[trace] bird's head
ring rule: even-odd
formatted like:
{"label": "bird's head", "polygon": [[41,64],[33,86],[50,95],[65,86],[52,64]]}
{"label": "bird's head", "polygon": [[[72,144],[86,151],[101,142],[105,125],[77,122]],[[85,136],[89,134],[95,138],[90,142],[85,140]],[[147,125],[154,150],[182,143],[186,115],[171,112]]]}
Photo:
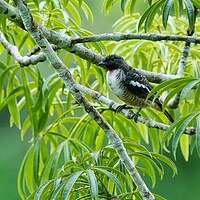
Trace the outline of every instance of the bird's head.
{"label": "bird's head", "polygon": [[117,55],[113,54],[114,55],[110,55],[104,58],[99,64],[99,66],[103,66],[104,67],[108,70],[113,70],[121,68],[125,65],[123,64],[126,64],[123,58]]}

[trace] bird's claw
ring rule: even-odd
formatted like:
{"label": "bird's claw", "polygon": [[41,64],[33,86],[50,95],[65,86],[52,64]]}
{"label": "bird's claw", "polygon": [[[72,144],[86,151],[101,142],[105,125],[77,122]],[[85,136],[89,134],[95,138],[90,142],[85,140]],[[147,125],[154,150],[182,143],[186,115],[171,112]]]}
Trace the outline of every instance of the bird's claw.
{"label": "bird's claw", "polygon": [[132,109],[132,107],[128,105],[124,104],[123,105],[119,105],[115,110],[116,114],[117,113],[122,111],[122,109]]}
{"label": "bird's claw", "polygon": [[136,124],[138,121],[138,117],[141,116],[138,112],[134,114],[136,115],[133,116],[133,118]]}

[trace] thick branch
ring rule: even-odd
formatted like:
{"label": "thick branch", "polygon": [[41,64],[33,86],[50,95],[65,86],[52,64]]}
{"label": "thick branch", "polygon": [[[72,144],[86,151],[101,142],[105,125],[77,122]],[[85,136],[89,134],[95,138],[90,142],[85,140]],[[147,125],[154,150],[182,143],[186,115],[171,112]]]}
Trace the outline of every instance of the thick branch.
{"label": "thick branch", "polygon": [[[60,48],[65,49],[70,52],[73,53],[86,60],[97,65],[103,60],[103,56],[97,54],[91,50],[81,45],[72,45],[71,42],[71,38],[63,34],[53,31],[51,31],[46,28],[42,26],[40,26],[41,31],[42,31],[45,36],[51,43],[56,45]],[[3,9],[0,9],[0,13],[4,14],[10,20],[16,23],[19,27],[24,28],[21,19],[17,10],[13,7],[2,0],[0,0],[0,7]],[[145,76],[146,76],[149,81],[159,83],[165,80],[176,78],[178,78],[176,76],[172,75],[163,74],[141,70],[141,73]],[[13,12],[15,17],[12,17],[3,11],[8,9],[8,13]]]}
{"label": "thick branch", "polygon": [[200,38],[196,38],[191,36],[171,35],[166,35],[151,33],[142,33],[138,34],[130,33],[107,33],[103,34],[98,34],[90,36],[83,37],[71,38],[71,42],[74,46],[74,44],[91,42],[110,41],[115,41],[130,40],[134,40],[138,39],[141,40],[160,41],[183,41],[193,43],[200,44]]}
{"label": "thick branch", "polygon": [[90,105],[76,88],[75,83],[71,74],[54,51],[49,43],[43,35],[38,26],[34,23],[33,19],[28,10],[26,6],[24,5],[23,0],[16,0],[19,10],[25,26],[27,30],[31,35],[36,42],[40,47],[55,69],[60,77],[69,88],[75,98],[85,109],[90,115],[106,133],[112,142],[119,155],[120,158],[126,167],[137,186],[139,191],[141,195],[143,200],[154,200],[155,198],[151,193],[142,179],[134,165],[133,161],[131,159],[128,155],[121,140],[112,128],[92,106]]}
{"label": "thick branch", "polygon": [[[75,87],[80,91],[83,93],[87,94],[97,100],[97,101],[102,103],[106,105],[110,108],[114,110],[119,106],[119,104],[102,95],[96,91],[95,91],[80,84],[76,84]],[[162,130],[167,130],[170,126],[166,124],[154,121],[154,120],[142,117],[143,116],[138,116],[137,121],[144,124],[149,127],[152,128],[154,128]],[[122,109],[120,112],[129,119],[134,119],[135,113],[128,109]],[[189,127],[185,130],[184,134],[190,135],[194,135],[196,132],[195,128],[191,127]]]}

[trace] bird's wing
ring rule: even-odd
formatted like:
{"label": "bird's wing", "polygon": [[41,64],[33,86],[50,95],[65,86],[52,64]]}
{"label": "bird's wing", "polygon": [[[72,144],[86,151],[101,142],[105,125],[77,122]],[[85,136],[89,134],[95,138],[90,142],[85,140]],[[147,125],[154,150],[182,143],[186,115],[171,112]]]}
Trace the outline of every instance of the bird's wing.
{"label": "bird's wing", "polygon": [[136,96],[143,99],[146,99],[147,96],[150,91],[151,91],[152,87],[148,81],[144,76],[134,69],[131,69],[126,73],[125,80],[124,80],[128,90]]}

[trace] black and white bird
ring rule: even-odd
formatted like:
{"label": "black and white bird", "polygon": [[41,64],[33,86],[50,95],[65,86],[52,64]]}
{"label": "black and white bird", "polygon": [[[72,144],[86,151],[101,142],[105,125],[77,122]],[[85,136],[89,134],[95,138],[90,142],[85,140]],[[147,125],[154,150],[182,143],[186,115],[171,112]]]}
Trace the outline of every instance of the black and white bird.
{"label": "black and white bird", "polygon": [[[152,107],[157,110],[162,111],[162,105],[161,101],[157,98],[153,101],[154,98],[152,96],[150,99],[146,100],[147,96],[152,89],[152,87],[146,78],[141,73],[137,71],[133,68],[128,65],[123,58],[114,54],[112,55],[106,56],[104,60],[99,63],[100,66],[104,66],[106,68],[107,72],[107,81],[114,94],[119,97],[122,101],[126,103],[126,105],[137,107],[139,108],[138,113],[138,115],[141,108],[149,106]],[[168,119],[172,122],[174,121],[170,114],[165,110],[164,113]]]}

